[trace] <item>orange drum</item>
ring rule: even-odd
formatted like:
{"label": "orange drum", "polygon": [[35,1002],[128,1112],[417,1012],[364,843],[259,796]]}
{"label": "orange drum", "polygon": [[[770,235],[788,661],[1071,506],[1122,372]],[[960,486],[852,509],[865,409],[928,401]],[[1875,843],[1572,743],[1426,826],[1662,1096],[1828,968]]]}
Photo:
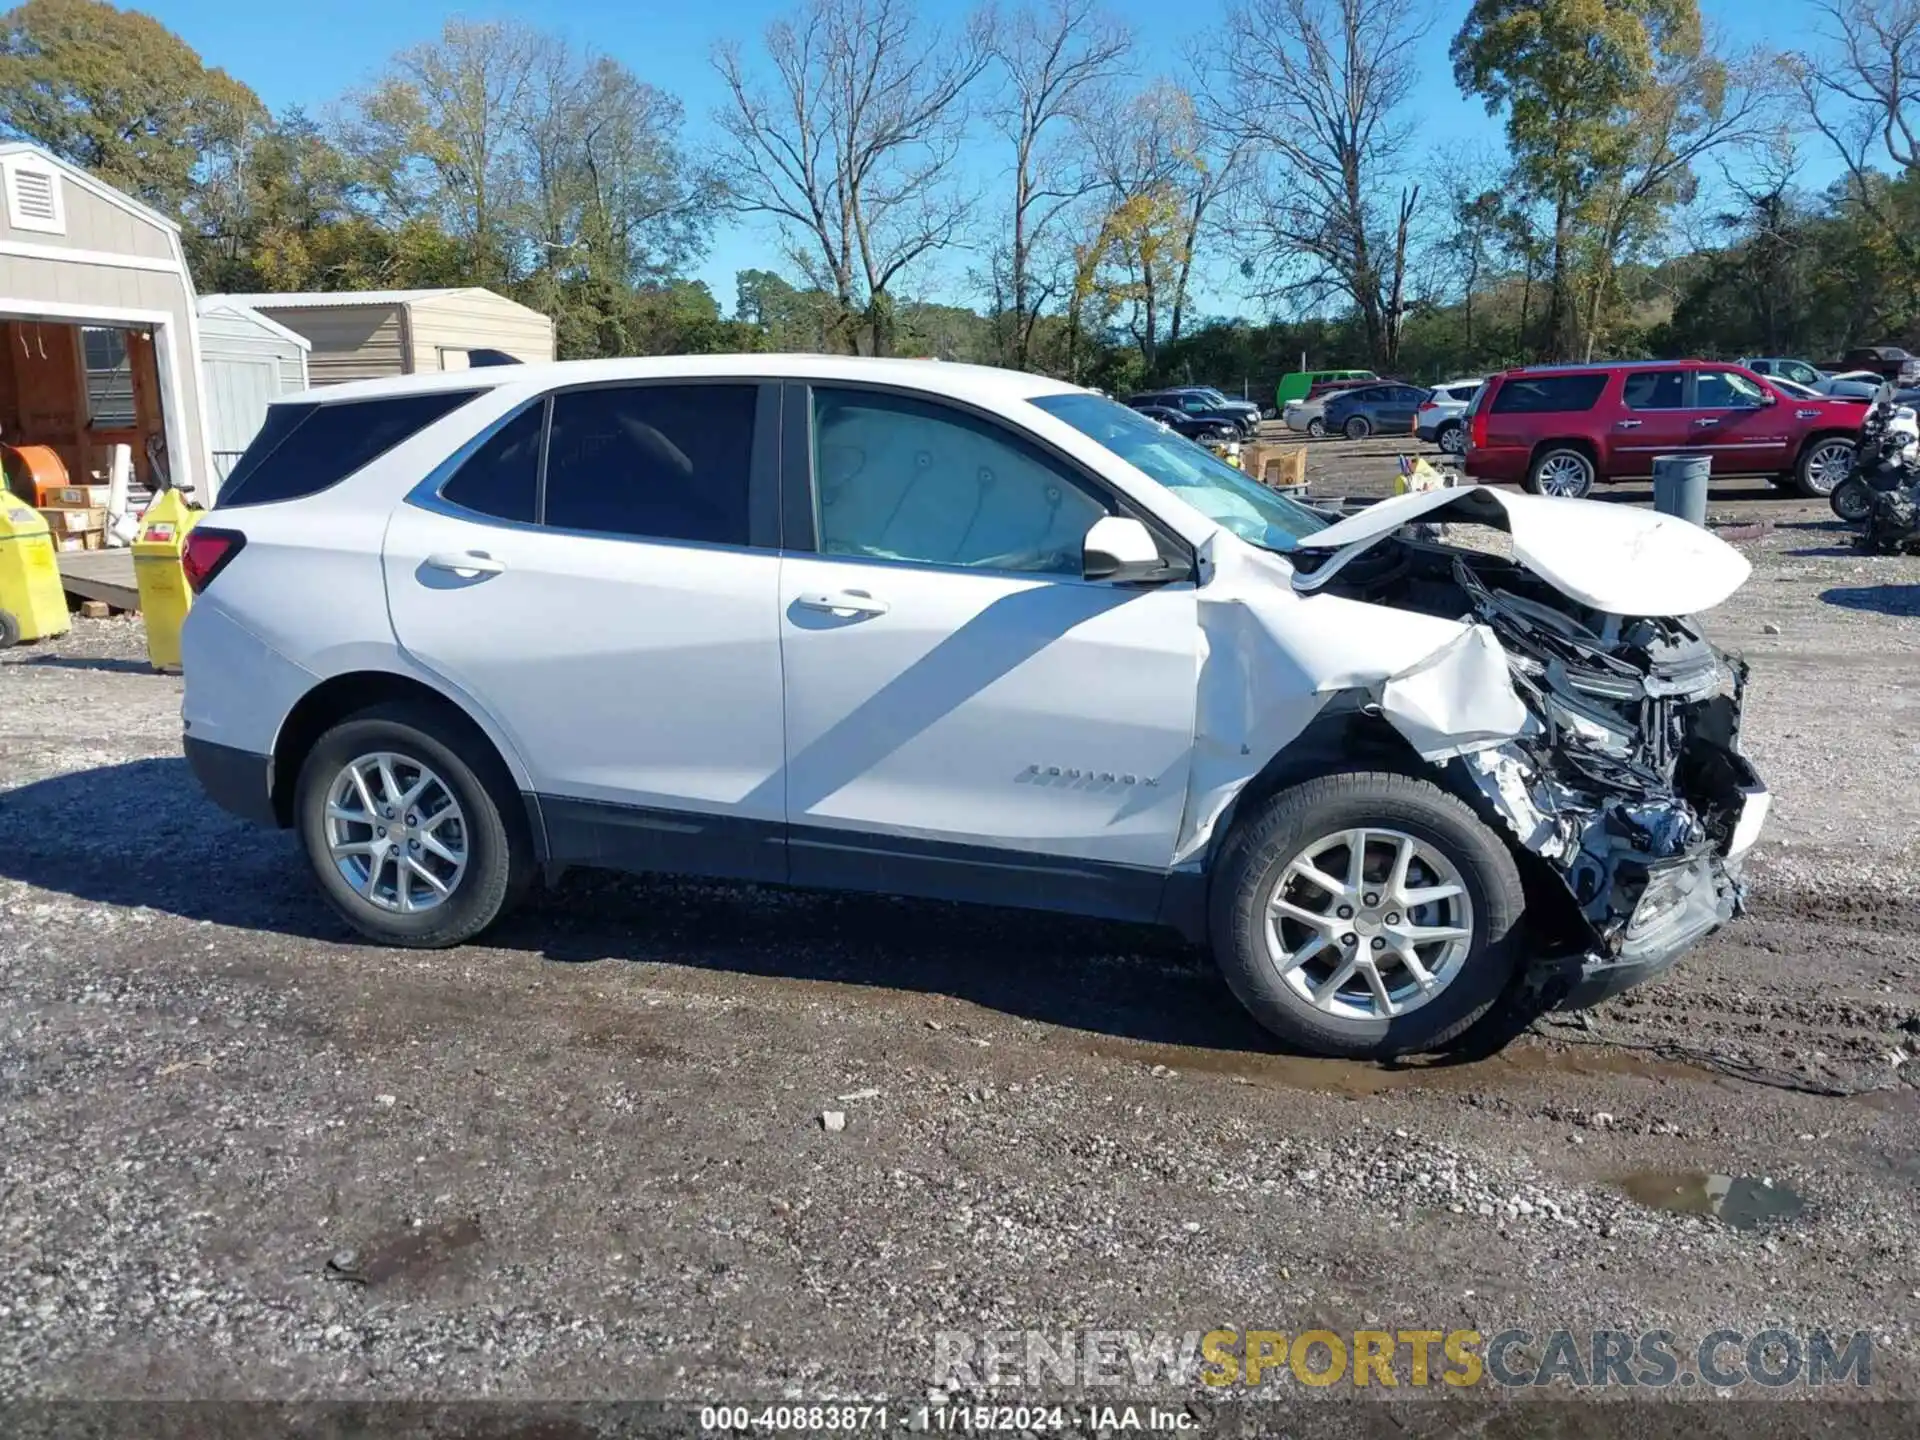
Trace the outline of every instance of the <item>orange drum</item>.
{"label": "orange drum", "polygon": [[48,493],[67,486],[69,477],[66,467],[52,447],[41,445],[12,446],[0,444],[0,464],[3,464],[7,488],[20,498],[27,500],[37,508],[45,505]]}

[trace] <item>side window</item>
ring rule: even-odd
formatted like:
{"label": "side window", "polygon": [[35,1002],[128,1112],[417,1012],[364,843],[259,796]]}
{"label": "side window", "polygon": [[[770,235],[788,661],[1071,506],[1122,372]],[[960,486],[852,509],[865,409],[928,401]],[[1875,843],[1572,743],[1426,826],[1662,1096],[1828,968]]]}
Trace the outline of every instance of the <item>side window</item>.
{"label": "side window", "polygon": [[1702,370],[1695,373],[1696,391],[1695,408],[1708,409],[1733,409],[1756,408],[1762,404],[1764,393],[1757,384],[1744,375],[1732,372]]}
{"label": "side window", "polygon": [[551,527],[633,537],[742,546],[748,543],[748,496],[756,396],[754,385],[719,383],[614,387],[563,392],[554,397],[546,473],[544,522]]}
{"label": "side window", "polygon": [[512,418],[481,445],[459,467],[439,491],[442,499],[484,516],[529,524],[536,521],[539,450],[545,410],[544,401],[536,401]]}
{"label": "side window", "polygon": [[1181,408],[1189,413],[1196,413],[1212,408],[1207,401],[1198,396],[1190,395],[1180,397]]}
{"label": "side window", "polygon": [[813,442],[819,545],[822,554],[903,560],[957,567],[1080,575],[1084,534],[1110,509],[1059,471],[1040,450],[1006,430],[953,409],[904,397],[862,391],[819,388],[813,392]]}
{"label": "side window", "polygon": [[1636,410],[1663,410],[1683,408],[1683,372],[1676,370],[1630,372],[1624,381],[1623,398],[1627,407]]}
{"label": "side window", "polygon": [[1799,383],[1810,386],[1817,384],[1819,378],[1818,373],[1810,366],[1797,363],[1790,367],[1786,367],[1786,378],[1791,379]]}
{"label": "side window", "polygon": [[1502,384],[1494,395],[1489,409],[1492,414],[1521,413],[1525,414],[1585,412],[1591,410],[1605,387],[1607,376],[1600,373],[1570,375],[1514,377]]}
{"label": "side window", "polygon": [[314,495],[332,487],[475,397],[477,390],[439,391],[357,401],[293,405],[271,404],[266,422],[218,490],[218,508],[279,502]]}

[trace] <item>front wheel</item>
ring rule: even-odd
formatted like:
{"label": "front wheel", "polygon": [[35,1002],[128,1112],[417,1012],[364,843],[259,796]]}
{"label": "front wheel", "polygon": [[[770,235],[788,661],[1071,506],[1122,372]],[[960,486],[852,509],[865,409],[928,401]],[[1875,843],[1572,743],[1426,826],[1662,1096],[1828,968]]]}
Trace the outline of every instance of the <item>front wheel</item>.
{"label": "front wheel", "polygon": [[1344,432],[1348,439],[1357,441],[1367,438],[1371,433],[1371,423],[1364,417],[1355,415],[1345,423]]}
{"label": "front wheel", "polygon": [[1324,438],[1327,432],[1323,418],[1315,417],[1309,421],[1306,432],[1310,438]]}
{"label": "front wheel", "polygon": [[1830,507],[1838,518],[1850,525],[1864,524],[1872,510],[1874,493],[1865,481],[1856,476],[1851,476],[1836,484],[1829,496]]}
{"label": "front wheel", "polygon": [[523,890],[533,864],[525,820],[510,806],[511,788],[482,742],[432,707],[391,703],[360,712],[323,733],[302,765],[296,796],[298,829],[324,896],[351,926],[382,944],[426,948],[459,945],[491,925]]}
{"label": "front wheel", "polygon": [[1593,460],[1584,450],[1568,447],[1559,447],[1543,451],[1535,460],[1523,482],[1523,488],[1532,493],[1567,498],[1583,498],[1589,494],[1595,482],[1596,472]]}
{"label": "front wheel", "polygon": [[1350,772],[1314,779],[1272,797],[1237,827],[1223,856],[1212,890],[1210,923],[1216,959],[1235,994],[1261,1024],[1289,1044],[1314,1054],[1348,1058],[1386,1057],[1437,1048],[1466,1031],[1496,1003],[1516,971],[1524,897],[1513,855],[1464,803],[1427,780],[1391,772]]}
{"label": "front wheel", "polygon": [[1839,437],[1827,437],[1809,445],[1801,457],[1795,471],[1796,488],[1804,495],[1813,498],[1830,497],[1839,485],[1852,471],[1856,447],[1854,441]]}

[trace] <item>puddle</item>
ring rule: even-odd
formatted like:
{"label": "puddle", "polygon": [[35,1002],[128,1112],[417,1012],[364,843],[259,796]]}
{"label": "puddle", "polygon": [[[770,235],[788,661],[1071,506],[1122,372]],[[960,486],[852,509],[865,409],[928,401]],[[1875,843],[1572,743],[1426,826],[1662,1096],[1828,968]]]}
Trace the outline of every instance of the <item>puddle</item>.
{"label": "puddle", "polygon": [[1804,1203],[1798,1194],[1784,1186],[1756,1179],[1698,1172],[1641,1171],[1622,1176],[1617,1183],[1630,1198],[1647,1207],[1676,1213],[1712,1216],[1737,1229],[1750,1230],[1769,1220],[1790,1220],[1800,1215]]}
{"label": "puddle", "polygon": [[480,1242],[483,1235],[477,1218],[465,1217],[451,1221],[392,1234],[362,1249],[337,1251],[327,1263],[327,1274],[331,1278],[371,1288],[400,1277],[417,1277],[432,1271],[455,1254]]}

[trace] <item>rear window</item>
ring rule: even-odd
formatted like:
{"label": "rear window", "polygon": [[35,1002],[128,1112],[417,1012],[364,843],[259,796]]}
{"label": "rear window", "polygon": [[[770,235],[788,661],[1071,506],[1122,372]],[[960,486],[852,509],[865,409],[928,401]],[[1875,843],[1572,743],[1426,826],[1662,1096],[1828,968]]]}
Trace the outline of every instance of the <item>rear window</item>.
{"label": "rear window", "polygon": [[1509,377],[1499,386],[1490,406],[1491,414],[1531,414],[1576,412],[1590,410],[1598,400],[1608,377],[1603,373],[1566,375]]}
{"label": "rear window", "polygon": [[273,503],[310,496],[331,487],[470,400],[480,392],[465,389],[336,403],[269,406],[266,422],[218,490],[217,508]]}

